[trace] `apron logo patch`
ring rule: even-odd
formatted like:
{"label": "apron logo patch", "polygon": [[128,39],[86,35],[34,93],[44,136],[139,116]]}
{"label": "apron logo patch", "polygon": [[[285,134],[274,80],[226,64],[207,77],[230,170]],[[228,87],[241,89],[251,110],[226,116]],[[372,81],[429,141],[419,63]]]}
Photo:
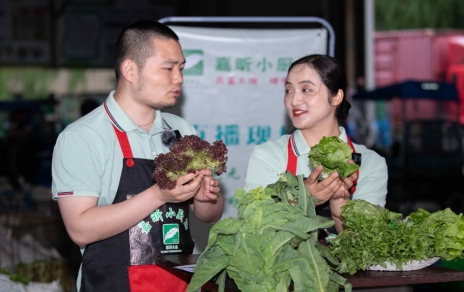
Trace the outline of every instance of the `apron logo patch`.
{"label": "apron logo patch", "polygon": [[179,225],[175,223],[173,224],[163,224],[163,241],[165,245],[172,244],[179,244]]}

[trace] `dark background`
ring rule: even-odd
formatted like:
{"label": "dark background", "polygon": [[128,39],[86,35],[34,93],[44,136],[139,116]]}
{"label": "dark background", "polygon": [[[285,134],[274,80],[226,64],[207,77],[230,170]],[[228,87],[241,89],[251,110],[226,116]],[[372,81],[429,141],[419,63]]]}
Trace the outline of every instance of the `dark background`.
{"label": "dark background", "polygon": [[[359,0],[346,1],[336,0],[315,1],[289,0],[283,4],[270,1],[192,0],[153,1],[145,0],[128,1],[116,0],[37,0],[33,6],[27,1],[5,1],[0,8],[0,22],[3,18],[3,26],[0,25],[0,64],[17,66],[32,65],[56,67],[111,67],[111,54],[114,42],[121,29],[132,22],[145,18],[154,19],[175,16],[278,16],[282,17],[303,16],[319,17],[329,21],[335,32],[335,56],[344,64],[347,45],[356,52],[355,57],[356,76],[364,75],[364,41],[363,30],[364,22],[363,1]],[[265,23],[243,24],[213,23],[208,25],[223,27],[287,28],[314,27],[314,24],[280,24]],[[347,28],[354,37],[349,43],[345,39]],[[353,20],[347,24],[347,19]]]}

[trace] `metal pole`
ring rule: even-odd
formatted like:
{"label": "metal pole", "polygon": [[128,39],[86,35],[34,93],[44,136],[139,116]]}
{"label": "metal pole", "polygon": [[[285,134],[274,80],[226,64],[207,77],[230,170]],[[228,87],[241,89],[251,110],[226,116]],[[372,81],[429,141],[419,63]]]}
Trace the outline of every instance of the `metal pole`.
{"label": "metal pole", "polygon": [[[374,29],[375,25],[374,18],[374,0],[364,0],[365,29],[365,57],[366,55],[365,63],[365,90],[373,90],[375,86],[374,53]],[[377,130],[375,126],[375,101],[365,101],[365,110],[366,120],[368,124],[369,131],[365,141],[367,147],[372,147],[375,145],[376,135]]]}

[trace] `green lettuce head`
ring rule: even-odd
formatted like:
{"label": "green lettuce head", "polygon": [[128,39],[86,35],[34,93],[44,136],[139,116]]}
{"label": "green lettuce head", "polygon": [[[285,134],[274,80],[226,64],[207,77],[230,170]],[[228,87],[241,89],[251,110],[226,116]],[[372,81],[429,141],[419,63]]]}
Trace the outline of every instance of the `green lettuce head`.
{"label": "green lettuce head", "polygon": [[309,159],[312,166],[315,167],[322,164],[323,168],[321,175],[323,179],[327,178],[331,174],[336,171],[341,179],[343,179],[355,172],[360,167],[356,164],[352,164],[348,163],[352,156],[352,150],[349,145],[337,137],[324,137],[320,141],[320,142],[312,147],[309,153]]}

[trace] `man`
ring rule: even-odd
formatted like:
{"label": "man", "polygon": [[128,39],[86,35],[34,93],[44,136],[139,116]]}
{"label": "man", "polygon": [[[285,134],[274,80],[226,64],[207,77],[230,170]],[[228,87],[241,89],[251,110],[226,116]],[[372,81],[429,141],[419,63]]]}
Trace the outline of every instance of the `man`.
{"label": "man", "polygon": [[52,193],[58,204],[68,233],[73,241],[81,247],[83,258],[77,284],[79,291],[129,291],[128,268],[154,263],[157,255],[165,253],[192,253],[194,244],[190,234],[188,221],[190,208],[199,220],[213,223],[220,219],[223,209],[223,200],[217,180],[213,179],[211,170],[203,170],[179,177],[176,187],[171,190],[162,190],[153,181],[154,159],[158,154],[168,152],[168,146],[163,144],[163,132],[178,130],[181,135],[195,134],[194,128],[183,119],[171,114],[161,113],[160,109],[174,106],[180,96],[183,79],[182,73],[185,61],[177,35],[168,27],[155,21],[144,20],[131,24],[122,31],[115,45],[114,58],[117,86],[101,106],[67,127],[59,136],[54,149],[52,171],[53,176]]}

